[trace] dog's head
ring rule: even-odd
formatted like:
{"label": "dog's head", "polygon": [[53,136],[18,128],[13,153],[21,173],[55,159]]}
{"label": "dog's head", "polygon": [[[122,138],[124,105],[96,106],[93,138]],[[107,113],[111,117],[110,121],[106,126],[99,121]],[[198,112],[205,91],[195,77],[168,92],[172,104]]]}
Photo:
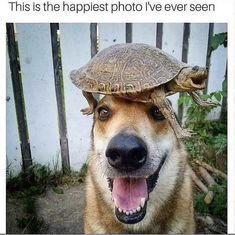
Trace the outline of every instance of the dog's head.
{"label": "dog's head", "polygon": [[94,116],[93,133],[93,147],[97,162],[99,162],[99,167],[107,179],[112,196],[113,201],[115,205],[115,214],[119,221],[128,224],[132,224],[137,223],[145,217],[147,203],[149,195],[157,183],[158,178],[165,161],[175,142],[176,138],[169,124],[157,107],[150,103],[146,103],[134,102],[123,99],[110,96],[105,96],[98,104],[95,110]]}

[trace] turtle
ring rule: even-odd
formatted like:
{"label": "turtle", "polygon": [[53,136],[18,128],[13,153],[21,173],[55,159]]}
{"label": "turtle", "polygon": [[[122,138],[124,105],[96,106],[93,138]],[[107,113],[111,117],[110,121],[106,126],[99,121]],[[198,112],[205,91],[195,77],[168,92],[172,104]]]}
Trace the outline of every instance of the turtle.
{"label": "turtle", "polygon": [[205,81],[208,75],[207,69],[197,66],[191,66],[178,60],[160,49],[143,43],[123,43],[121,44],[116,44],[102,50],[98,53],[86,64],[79,69],[71,71],[70,76],[71,80],[77,87],[81,89],[84,96],[89,103],[89,107],[81,110],[84,114],[89,115],[93,113],[96,106],[97,102],[91,93],[97,93],[107,95],[112,95],[140,102],[151,102],[156,105],[169,122],[175,133],[178,138],[191,137],[191,130],[183,129],[179,124],[169,101],[166,97],[177,92],[189,92],[195,102],[202,106],[208,106],[214,104],[202,100],[195,90],[202,90],[205,86]]}

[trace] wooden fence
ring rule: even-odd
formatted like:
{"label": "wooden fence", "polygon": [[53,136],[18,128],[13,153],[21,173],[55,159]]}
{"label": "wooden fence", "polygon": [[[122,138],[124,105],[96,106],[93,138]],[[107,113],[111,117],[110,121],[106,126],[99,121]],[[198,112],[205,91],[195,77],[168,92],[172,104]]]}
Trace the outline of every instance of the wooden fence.
{"label": "wooden fence", "polygon": [[[88,105],[79,90],[72,84],[69,78],[69,72],[83,65],[100,50],[113,44],[127,42],[140,42],[149,44],[160,48],[179,59],[192,65],[209,66],[209,77],[206,91],[209,92],[221,90],[226,68],[227,54],[226,48],[220,47],[212,53],[211,57],[207,57],[212,35],[222,32],[227,32],[227,24],[214,23],[191,23],[155,23],[116,23],[104,23],[98,24],[94,23],[68,24],[20,24],[7,24],[7,36],[8,50],[6,54],[7,58],[7,139],[7,156],[8,174],[16,174],[21,170],[22,166],[26,167],[32,163],[49,164],[51,168],[58,168],[79,170],[81,166],[86,160],[90,145],[90,134],[92,118],[81,115],[79,110]],[[182,112],[177,103],[179,93],[170,97],[175,111],[181,116]],[[210,115],[210,119],[217,119],[220,114],[220,108],[216,108]]]}

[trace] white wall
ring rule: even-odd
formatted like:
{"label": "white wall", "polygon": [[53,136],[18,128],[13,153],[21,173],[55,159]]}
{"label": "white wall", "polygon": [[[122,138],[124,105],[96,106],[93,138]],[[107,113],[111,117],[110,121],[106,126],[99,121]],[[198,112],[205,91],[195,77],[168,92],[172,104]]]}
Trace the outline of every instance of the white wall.
{"label": "white wall", "polygon": [[90,133],[92,120],[92,116],[85,116],[79,111],[83,108],[88,106],[86,99],[82,96],[81,92],[78,88],[73,85],[69,77],[70,71],[78,68],[85,64],[91,57],[90,44],[90,37],[89,24],[60,24],[61,49],[62,59],[63,72],[64,82],[64,89],[66,112],[68,139],[69,150],[71,167],[72,169],[79,170],[83,163],[86,161],[90,145]]}
{"label": "white wall", "polygon": [[52,54],[49,24],[16,24],[16,34],[18,41],[20,59],[22,80],[28,128],[30,144],[33,162],[38,162],[44,164],[49,164],[53,168],[60,159],[60,152],[59,135],[56,100],[53,69]]}

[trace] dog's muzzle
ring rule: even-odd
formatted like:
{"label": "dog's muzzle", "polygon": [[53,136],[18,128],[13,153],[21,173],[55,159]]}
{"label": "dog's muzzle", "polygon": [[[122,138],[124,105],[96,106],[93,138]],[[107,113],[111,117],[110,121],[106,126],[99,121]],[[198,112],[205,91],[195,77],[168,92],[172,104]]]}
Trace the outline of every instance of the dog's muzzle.
{"label": "dog's muzzle", "polygon": [[106,152],[106,156],[110,165],[118,170],[131,171],[136,170],[143,166],[146,161],[148,153],[146,145],[142,139],[134,135],[124,134],[126,133],[120,133],[112,138],[109,143]]}
{"label": "dog's muzzle", "polygon": [[[153,190],[157,182],[160,170],[165,162],[166,156],[164,156],[155,172],[151,175],[147,177],[146,176],[140,177],[117,177],[112,179],[108,178],[110,188],[115,205],[115,213],[118,220],[123,223],[130,224],[138,223],[145,217],[147,205],[147,201],[149,197],[149,193]],[[147,146],[143,140],[137,136],[123,133],[119,133],[110,140],[106,152],[106,156],[109,163],[116,170],[123,172],[128,172],[130,173],[139,169],[144,165],[147,159],[148,155],[148,151]]]}

